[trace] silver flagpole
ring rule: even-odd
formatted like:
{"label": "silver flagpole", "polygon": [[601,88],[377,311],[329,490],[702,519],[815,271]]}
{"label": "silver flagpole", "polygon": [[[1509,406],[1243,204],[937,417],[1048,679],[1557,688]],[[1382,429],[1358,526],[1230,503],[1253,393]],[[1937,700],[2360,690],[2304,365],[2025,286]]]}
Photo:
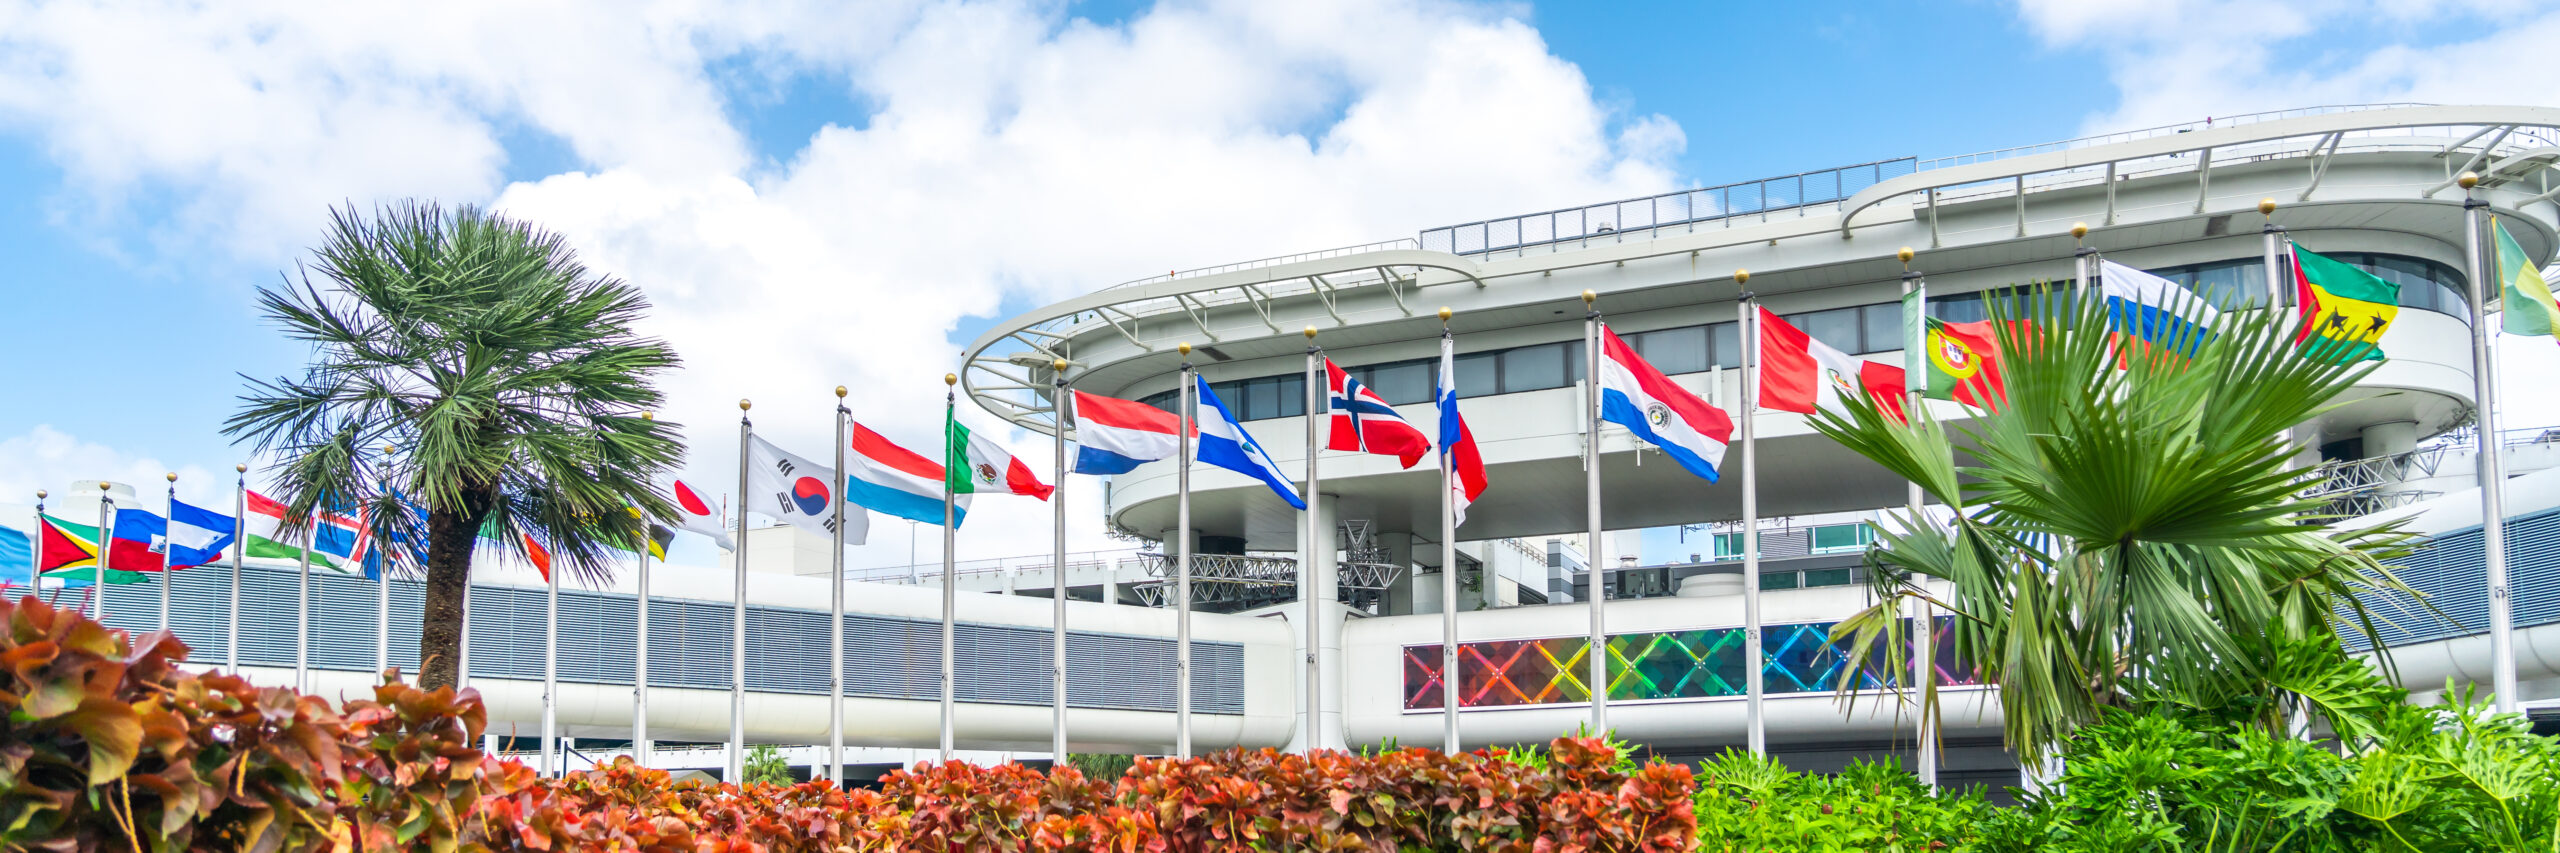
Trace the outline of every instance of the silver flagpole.
{"label": "silver flagpole", "polygon": [[[31,547],[29,595],[38,595],[41,591],[40,579],[43,569],[44,538],[45,524],[43,505],[47,495],[46,490],[40,489],[36,493],[35,513],[33,530],[34,538]],[[236,626],[233,633],[235,638],[232,670],[236,675]]]}
{"label": "silver flagpole", "polygon": [[[1929,698],[1934,688],[1934,612],[1925,600],[1915,600],[1912,627],[1912,681],[1920,700],[1917,716],[1917,774],[1921,782],[1934,791],[1938,786],[1939,765],[1937,721],[1932,715]],[[1896,252],[1904,267],[1902,281],[1905,294],[1917,295],[1905,307],[1916,315],[1905,319],[1908,325],[1917,332],[1906,344],[1906,377],[1905,424],[1918,422],[1926,403],[1928,384],[1926,289],[1924,275],[1908,269],[1915,252],[1907,246]],[[1908,510],[1915,526],[1924,523],[1924,498],[1919,482],[1913,481],[1907,485]]]}
{"label": "silver flagpole", "polygon": [[539,774],[557,777],[565,772],[565,757],[558,750],[557,704],[558,700],[558,668],[559,570],[545,570],[544,674],[541,721]]}
{"label": "silver flagpole", "polygon": [[735,570],[732,612],[729,733],[724,780],[734,784],[743,784],[745,750],[744,733],[745,695],[744,688],[747,577],[749,552],[746,496],[749,482],[749,448],[752,437],[752,425],[747,413],[751,408],[751,401],[743,399],[738,403],[742,413],[739,452],[739,509],[733,561]]}
{"label": "silver flagpole", "polygon": [[[1601,436],[1600,406],[1601,320],[1595,306],[1597,293],[1587,289],[1580,295],[1586,306],[1585,351],[1585,433],[1586,504],[1589,539],[1588,566],[1588,635],[1586,652],[1592,736],[1605,736],[1608,731],[1607,649],[1605,623],[1606,588],[1599,444]],[[1443,604],[1453,608],[1454,600]],[[1444,572],[1455,568],[1444,566]]]}
{"label": "silver flagpole", "polygon": [[[645,768],[649,766],[651,746],[648,733],[649,656],[650,634],[649,609],[650,595],[649,548],[645,541],[638,553],[635,605],[635,655],[632,753],[635,763]],[[648,535],[649,519],[644,513],[640,519],[644,537]],[[643,420],[654,420],[653,413],[643,412]]]}
{"label": "silver flagpole", "polygon": [[[2262,198],[2256,207],[2265,219],[2262,229],[2262,247],[2266,284],[2267,308],[2272,318],[2283,304],[2283,293],[2284,283],[2279,275],[2279,244],[2284,231],[2272,222],[2272,215],[2278,204],[2271,198]],[[2077,230],[2085,232],[2085,226],[2075,226]]]}
{"label": "silver flagpole", "polygon": [[238,676],[240,669],[240,609],[243,560],[246,546],[245,463],[235,464],[235,527],[232,547],[226,621],[228,635],[226,668],[230,675]]}
{"label": "silver flagpole", "polygon": [[1323,351],[1315,342],[1318,330],[1311,324],[1303,330],[1307,341],[1305,376],[1305,397],[1307,486],[1303,497],[1309,503],[1303,519],[1304,531],[1300,550],[1302,587],[1300,596],[1305,622],[1305,749],[1310,755],[1324,744],[1322,721],[1323,669],[1321,620],[1338,582],[1323,576],[1324,561],[1320,559],[1320,550],[1330,550],[1317,507],[1321,485],[1319,457],[1323,447],[1322,426],[1329,413],[1329,374],[1322,369]]}
{"label": "silver flagpole", "polygon": [[94,582],[92,588],[90,615],[93,620],[103,623],[107,614],[105,599],[113,540],[113,517],[114,509],[108,490],[112,484],[102,481],[99,486],[101,492],[97,547],[98,551],[93,566]]}
{"label": "silver flagpole", "polygon": [[311,617],[311,602],[310,597],[312,551],[316,546],[316,531],[319,523],[316,508],[305,516],[306,533],[299,560],[297,580],[296,661],[296,690],[305,692],[309,691],[309,629]]}
{"label": "silver flagpole", "polygon": [[1052,579],[1053,609],[1051,677],[1053,724],[1052,767],[1066,764],[1068,756],[1067,605],[1068,600],[1065,489],[1068,467],[1064,434],[1069,406],[1066,373],[1070,362],[1059,357],[1053,360],[1053,475],[1051,500],[1053,513],[1053,546]]}
{"label": "silver flagpole", "polygon": [[941,674],[939,732],[940,760],[945,763],[952,761],[956,739],[956,652],[955,631],[956,609],[955,551],[956,541],[956,497],[949,468],[953,461],[949,445],[949,433],[956,406],[956,374],[946,374],[946,417],[944,434],[940,439],[943,446],[942,460],[945,467],[943,487],[944,507],[942,554],[940,646]]}
{"label": "silver flagpole", "polygon": [[[1461,751],[1458,709],[1459,695],[1457,624],[1458,567],[1455,545],[1455,518],[1453,490],[1457,487],[1450,448],[1442,445],[1439,449],[1442,583],[1443,610],[1441,670],[1444,738],[1444,753],[1455,754]],[[1454,369],[1452,336],[1449,327],[1452,310],[1443,306],[1437,313],[1443,324],[1441,340],[1441,363],[1445,369]],[[1481,595],[1491,596],[1491,578],[1485,578]],[[1444,378],[1445,382],[1454,388],[1454,378]]]}
{"label": "silver flagpole", "polygon": [[[170,630],[171,625],[170,558],[174,542],[163,532],[163,568],[156,580],[159,587],[160,607],[159,626],[161,630]],[[163,524],[174,524],[174,509],[177,502],[174,485],[178,478],[176,472],[168,472],[166,478],[168,483],[167,492],[168,505]]]}
{"label": "silver flagpole", "polygon": [[845,455],[849,446],[850,411],[843,403],[849,389],[840,385],[834,389],[839,402],[835,412],[835,465],[830,488],[836,498],[833,502],[830,598],[830,676],[827,778],[842,788],[844,692],[844,547],[844,508],[848,481]]}
{"label": "silver flagpole", "polygon": [[1192,753],[1191,710],[1191,656],[1190,583],[1192,544],[1190,504],[1190,471],[1193,452],[1191,429],[1196,420],[1195,376],[1188,357],[1193,347],[1184,341],[1177,346],[1181,357],[1178,405],[1177,550],[1174,604],[1176,611],[1176,758],[1190,758]]}
{"label": "silver flagpole", "polygon": [[[2489,594],[2494,708],[2503,715],[2519,712],[2517,663],[2514,650],[2512,603],[2506,556],[2506,536],[2503,506],[2504,475],[2497,429],[2495,363],[2492,348],[2495,333],[2487,324],[2486,304],[2492,293],[2483,277],[2484,263],[2481,212],[2490,205],[2476,195],[2478,175],[2466,171],[2457,180],[2465,191],[2466,259],[2470,284],[2471,354],[2473,360],[2477,441],[2477,477],[2480,483],[2484,540],[2484,565]],[[2494,276],[2504,274],[2490,267]]]}
{"label": "silver flagpole", "polygon": [[[389,556],[385,555],[375,561],[377,566],[376,615],[377,619],[376,654],[375,671],[377,678],[390,669],[391,592],[389,575],[391,567]],[[400,507],[398,511],[403,522],[407,519],[405,507]],[[386,445],[384,449],[386,458],[395,451],[393,447]]]}
{"label": "silver flagpole", "polygon": [[1752,754],[1765,754],[1767,750],[1764,710],[1765,699],[1759,540],[1757,535],[1756,452],[1755,424],[1759,390],[1758,359],[1759,316],[1753,293],[1747,289],[1748,270],[1735,271],[1736,286],[1743,287],[1738,297],[1738,327],[1742,361],[1741,442],[1743,515],[1741,537],[1743,546],[1744,652],[1746,671],[1746,743]]}

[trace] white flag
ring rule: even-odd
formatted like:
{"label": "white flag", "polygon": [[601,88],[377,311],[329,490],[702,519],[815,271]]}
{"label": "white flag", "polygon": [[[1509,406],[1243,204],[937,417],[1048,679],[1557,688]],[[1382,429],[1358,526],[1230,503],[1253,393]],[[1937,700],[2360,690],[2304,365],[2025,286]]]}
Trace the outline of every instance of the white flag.
{"label": "white flag", "polygon": [[[749,450],[748,495],[741,509],[761,512],[824,536],[833,536],[834,509],[844,492],[843,483],[835,478],[832,466],[811,461],[774,446],[760,438],[751,438]],[[868,531],[867,511],[846,500],[843,504],[846,544],[864,544]]]}

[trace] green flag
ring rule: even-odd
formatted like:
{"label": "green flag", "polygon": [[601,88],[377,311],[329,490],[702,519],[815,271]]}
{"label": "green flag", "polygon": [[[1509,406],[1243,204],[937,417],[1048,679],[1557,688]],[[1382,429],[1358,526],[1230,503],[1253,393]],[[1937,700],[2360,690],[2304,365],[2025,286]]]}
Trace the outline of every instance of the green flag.
{"label": "green flag", "polygon": [[2497,272],[2500,283],[2503,313],[2502,326],[2507,334],[2560,337],[2560,304],[2556,304],[2553,292],[2530,258],[2507,230],[2492,215],[2491,224],[2495,236]]}

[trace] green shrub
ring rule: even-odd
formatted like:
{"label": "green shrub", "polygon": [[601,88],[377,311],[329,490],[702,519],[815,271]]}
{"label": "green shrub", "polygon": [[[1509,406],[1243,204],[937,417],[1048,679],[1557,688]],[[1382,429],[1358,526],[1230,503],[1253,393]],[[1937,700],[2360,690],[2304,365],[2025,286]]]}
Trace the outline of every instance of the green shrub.
{"label": "green shrub", "polygon": [[1933,793],[1893,762],[1856,761],[1836,775],[1794,773],[1774,758],[1731,749],[1703,764],[1695,803],[1703,851],[1927,851],[1960,846],[1973,835],[1973,827],[1992,812],[1979,789]]}
{"label": "green shrub", "polygon": [[771,745],[756,745],[749,749],[742,763],[743,781],[752,784],[756,783],[788,785],[793,782],[789,766],[780,754],[777,748]]}

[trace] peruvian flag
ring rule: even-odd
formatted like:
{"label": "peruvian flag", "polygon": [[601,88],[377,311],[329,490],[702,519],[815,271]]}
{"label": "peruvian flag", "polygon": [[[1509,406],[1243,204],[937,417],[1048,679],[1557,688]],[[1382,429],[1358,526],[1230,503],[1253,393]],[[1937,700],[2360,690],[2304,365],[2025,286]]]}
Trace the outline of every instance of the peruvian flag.
{"label": "peruvian flag", "polygon": [[710,537],[724,550],[734,550],[734,542],[718,508],[701,492],[680,479],[672,480],[666,492],[678,513],[676,519],[678,528]]}
{"label": "peruvian flag", "polygon": [[1431,441],[1423,432],[1406,420],[1371,389],[1348,374],[1328,358],[1323,362],[1328,375],[1329,449],[1397,456],[1404,468],[1410,468],[1431,451]]}
{"label": "peruvian flag", "polygon": [[1890,417],[1899,418],[1905,378],[1903,367],[1860,359],[1816,340],[1763,307],[1759,315],[1759,406],[1765,409],[1810,414],[1821,408],[1845,414],[1845,395],[1866,394]]}

